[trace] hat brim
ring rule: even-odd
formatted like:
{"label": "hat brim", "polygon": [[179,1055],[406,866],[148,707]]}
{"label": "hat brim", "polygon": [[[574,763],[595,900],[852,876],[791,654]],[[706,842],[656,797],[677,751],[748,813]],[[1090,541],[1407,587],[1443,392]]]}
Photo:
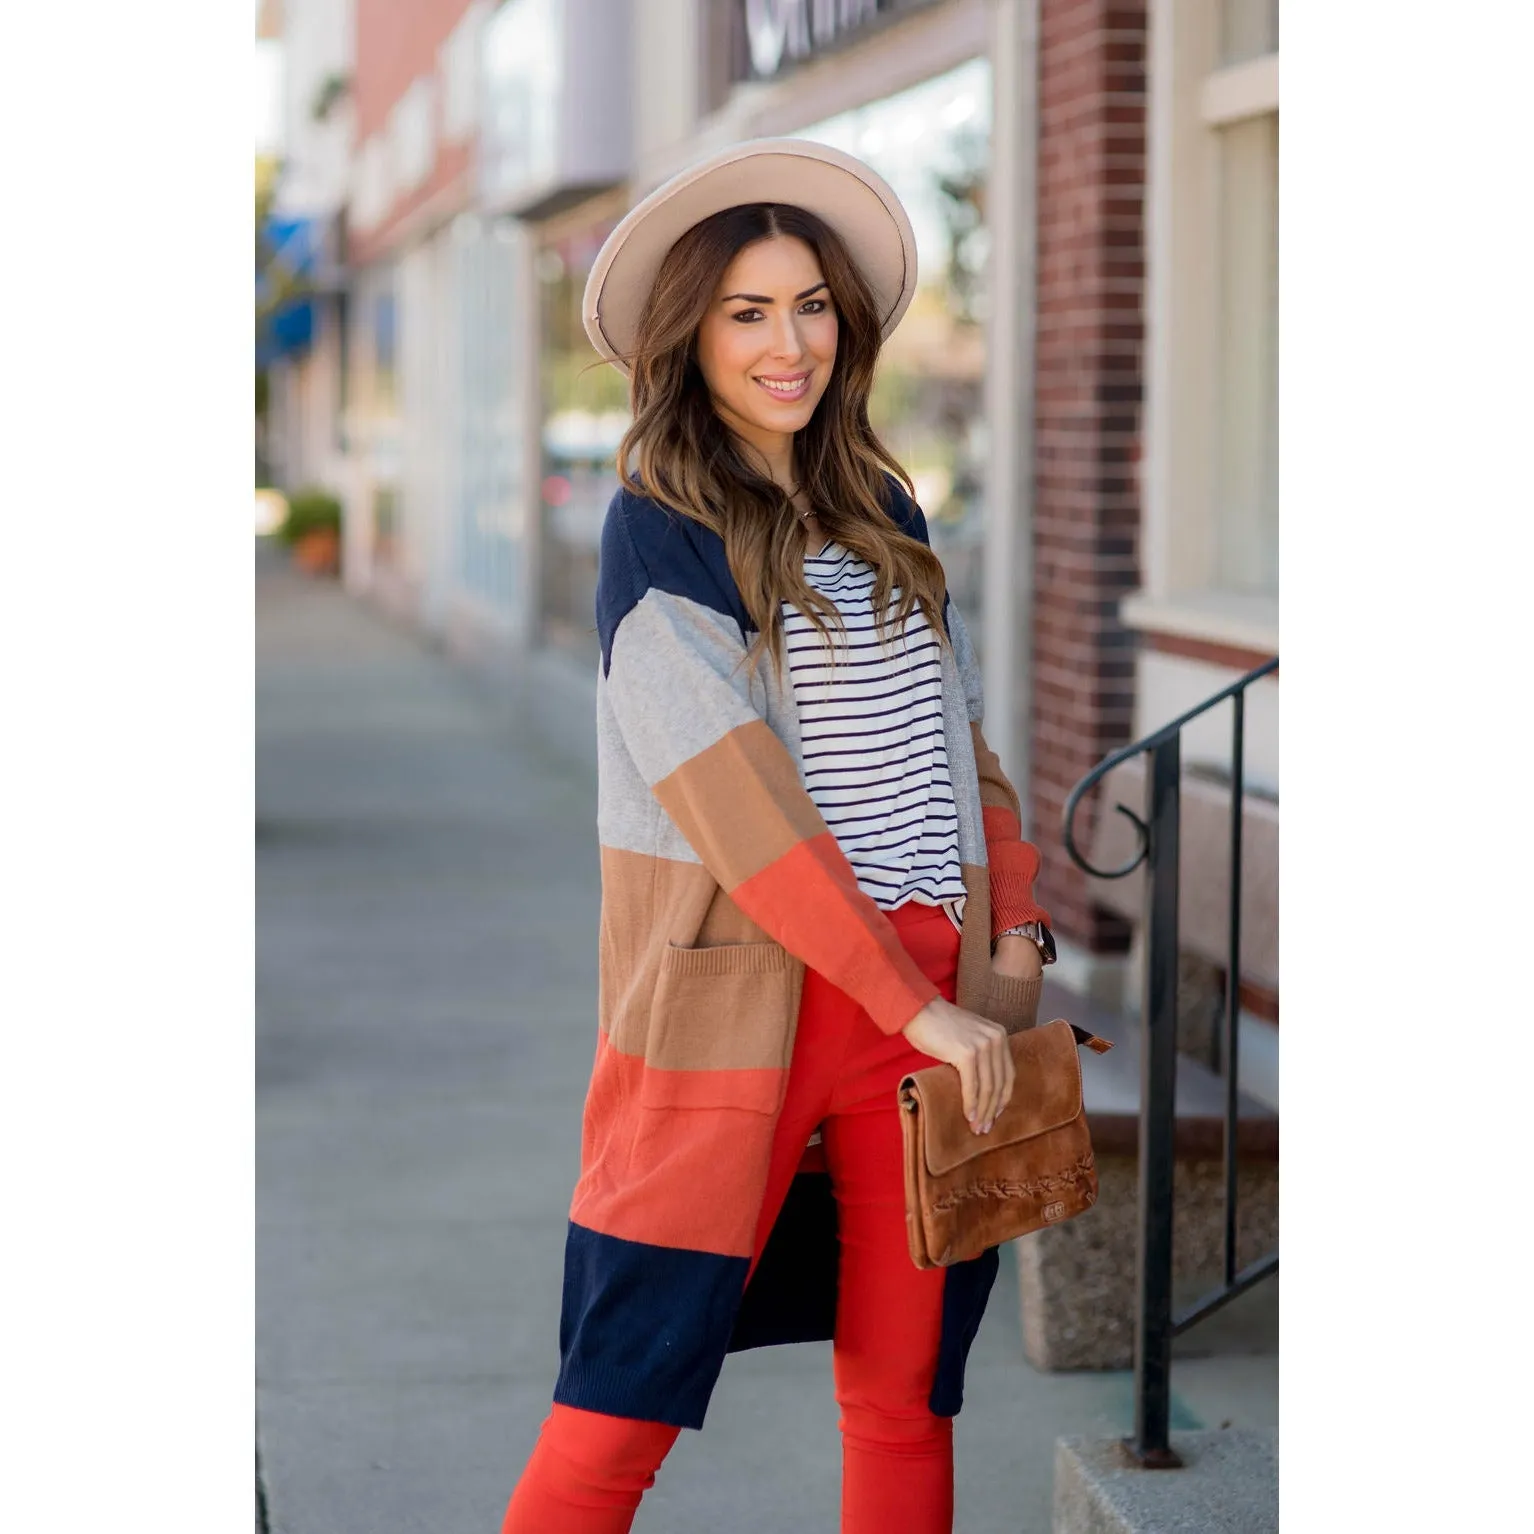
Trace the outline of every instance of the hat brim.
{"label": "hat brim", "polygon": [[792,204],[815,214],[838,233],[873,292],[881,317],[881,338],[887,339],[905,313],[915,291],[917,269],[915,238],[908,216],[889,185],[863,162],[832,147],[801,139],[771,139],[740,143],[683,171],[644,198],[620,222],[605,241],[587,281],[583,302],[584,327],[598,353],[628,374],[641,312],[666,255],[682,233],[715,213],[742,204],[765,202]]}

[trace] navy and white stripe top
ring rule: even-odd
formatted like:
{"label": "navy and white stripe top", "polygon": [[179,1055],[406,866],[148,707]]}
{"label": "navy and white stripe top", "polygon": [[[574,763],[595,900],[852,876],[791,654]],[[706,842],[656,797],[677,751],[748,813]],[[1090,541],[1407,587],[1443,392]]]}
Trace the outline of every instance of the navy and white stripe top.
{"label": "navy and white stripe top", "polygon": [[[884,645],[878,637],[873,606],[874,568],[832,540],[803,563],[807,583],[837,606],[846,630],[845,638],[832,624],[830,645],[792,603],[782,605],[789,676],[800,722],[804,786],[851,863],[860,887],[884,910],[911,900],[946,907],[954,918],[965,895],[958,849],[958,820],[943,727],[940,645],[919,605],[911,612],[903,633],[887,631]],[[891,594],[891,615],[900,592]]]}

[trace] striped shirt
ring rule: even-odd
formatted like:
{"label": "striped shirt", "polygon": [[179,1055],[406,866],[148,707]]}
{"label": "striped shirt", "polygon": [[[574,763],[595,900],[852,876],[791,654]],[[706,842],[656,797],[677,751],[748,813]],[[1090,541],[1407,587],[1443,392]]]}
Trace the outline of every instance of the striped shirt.
{"label": "striped shirt", "polygon": [[[903,633],[887,631],[884,645],[879,640],[873,605],[874,569],[833,540],[803,562],[807,583],[839,608],[846,638],[832,625],[830,645],[796,607],[785,601],[782,610],[790,681],[800,722],[804,786],[850,862],[861,889],[885,910],[911,900],[945,907],[957,926],[965,892],[958,850],[958,817],[945,746],[940,645],[919,605],[910,614]],[[898,587],[891,593],[890,615],[899,597]]]}

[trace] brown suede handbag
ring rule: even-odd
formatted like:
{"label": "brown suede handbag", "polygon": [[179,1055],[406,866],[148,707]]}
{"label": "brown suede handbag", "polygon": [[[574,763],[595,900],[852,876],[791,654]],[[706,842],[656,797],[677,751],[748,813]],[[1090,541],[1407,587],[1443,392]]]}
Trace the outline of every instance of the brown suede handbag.
{"label": "brown suede handbag", "polygon": [[1008,1036],[1016,1073],[1013,1095],[987,1135],[974,1134],[963,1112],[960,1073],[945,1063],[906,1075],[898,1088],[904,1144],[906,1220],[911,1258],[918,1268],[944,1267],[976,1257],[986,1249],[1082,1213],[1097,1201],[1097,1174],[1083,1103],[1079,1044],[1103,1054],[1112,1044],[1061,1019]]}

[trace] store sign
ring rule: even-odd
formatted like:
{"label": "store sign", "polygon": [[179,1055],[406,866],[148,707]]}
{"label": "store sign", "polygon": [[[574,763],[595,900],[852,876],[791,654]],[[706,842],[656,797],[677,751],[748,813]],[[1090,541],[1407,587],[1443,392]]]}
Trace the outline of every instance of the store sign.
{"label": "store sign", "polygon": [[794,64],[839,47],[880,24],[931,5],[939,0],[742,0],[753,74],[759,78],[772,78]]}

